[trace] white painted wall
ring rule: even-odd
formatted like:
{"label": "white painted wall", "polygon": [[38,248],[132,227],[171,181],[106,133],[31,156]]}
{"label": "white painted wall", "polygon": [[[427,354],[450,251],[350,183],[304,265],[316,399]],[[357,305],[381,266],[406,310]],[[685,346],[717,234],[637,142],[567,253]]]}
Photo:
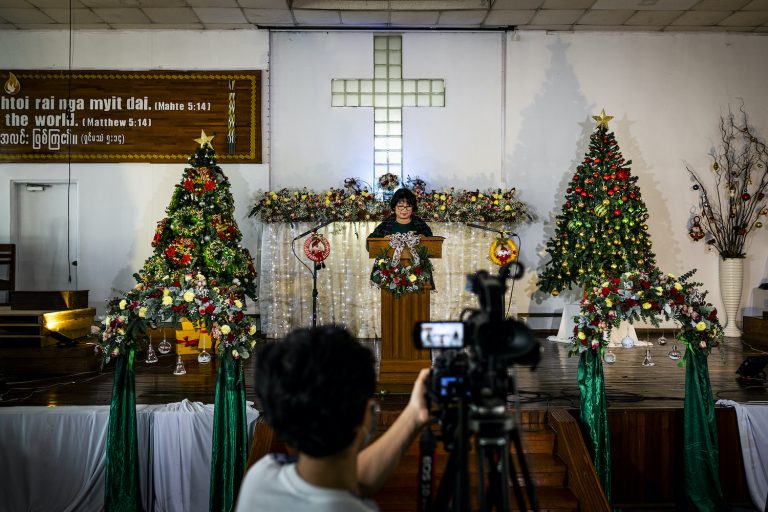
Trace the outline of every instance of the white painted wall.
{"label": "white painted wall", "polygon": [[[331,79],[373,79],[373,38],[371,33],[327,32],[277,32],[272,35],[272,107],[274,114],[272,128],[272,185],[276,188],[299,185],[317,188],[341,186],[346,177],[359,177],[371,184],[373,175],[373,109],[362,107],[331,107]],[[441,33],[437,34],[407,33],[403,35],[403,78],[445,79],[446,108],[403,108],[403,154],[404,174],[424,177],[431,186],[487,187],[497,184],[501,178],[502,66],[501,50],[503,33]]]}
{"label": "white painted wall", "polygon": [[[687,163],[706,172],[708,151],[718,141],[717,118],[743,98],[757,130],[768,138],[768,108],[763,87],[768,81],[768,68],[758,65],[768,52],[768,37],[741,34],[567,33],[522,32],[519,42],[498,33],[403,33],[405,78],[445,78],[447,90],[445,108],[406,109],[404,120],[405,174],[419,175],[434,187],[465,187],[514,186],[537,213],[540,221],[522,229],[522,259],[531,270],[545,263],[542,247],[552,232],[551,221],[562,205],[566,182],[586,150],[594,124],[591,117],[603,108],[616,118],[611,124],[624,157],[631,160],[650,214],[650,231],[661,268],[678,275],[694,267],[718,308],[717,255],[688,240],[686,224],[690,208],[697,202],[683,165]],[[339,187],[345,177],[372,177],[372,112],[355,108],[330,108],[330,79],[372,77],[372,33],[276,32],[269,37],[262,31],[202,32],[75,32],[75,68],[130,69],[270,69],[271,145],[264,154],[271,154],[271,165],[226,165],[224,170],[233,182],[239,224],[251,249],[256,249],[255,225],[244,218],[253,195],[258,189],[288,186]],[[148,255],[155,222],[161,218],[183,165],[77,164],[71,170],[80,187],[81,249],[80,286],[90,288],[94,305],[110,295],[110,288],[131,286],[130,276]],[[0,68],[66,68],[67,33],[0,31]],[[768,231],[764,228],[750,239],[745,271],[743,305],[754,303],[752,288],[768,277]],[[0,164],[0,198],[9,198],[10,181],[66,178],[66,166],[58,164]],[[557,311],[565,299],[533,296],[535,277],[530,273],[515,289],[518,311]],[[9,206],[0,201],[0,240],[9,238]]]}
{"label": "white painted wall", "polygon": [[[151,242],[156,222],[163,218],[175,184],[180,180],[185,164],[84,164],[72,163],[71,178],[78,184],[80,229],[78,277],[79,288],[90,290],[89,299],[92,306],[103,309],[104,300],[114,295],[114,290],[124,290],[136,284],[132,277],[152,251]],[[264,31],[132,31],[74,32],[73,69],[172,69],[187,70],[210,69],[268,69],[269,34]],[[66,69],[68,65],[68,33],[55,31],[25,32],[0,30],[0,69]],[[244,235],[243,245],[252,249],[257,246],[258,236],[255,225],[247,216],[256,190],[268,188],[268,165],[227,165],[222,167],[231,182],[238,224]],[[0,164],[0,241],[10,240],[11,207],[10,200],[13,182],[67,181],[67,164]],[[196,142],[179,140],[181,152],[194,153]]]}
{"label": "white painted wall", "polygon": [[[603,109],[615,118],[610,124],[625,159],[630,159],[650,215],[649,230],[660,268],[678,275],[697,267],[696,277],[710,293],[709,299],[722,311],[719,293],[717,252],[707,252],[703,243],[693,243],[687,235],[687,219],[698,200],[685,169],[686,162],[704,176],[710,175],[707,154],[719,141],[718,120],[730,108],[738,109],[742,97],[756,130],[768,139],[768,107],[764,86],[768,77],[768,68],[759,65],[768,50],[768,38],[737,34],[599,33],[585,34],[522,32],[519,41],[508,40],[507,136],[504,172],[507,182],[518,187],[524,199],[535,207],[540,221],[521,231],[524,241],[522,258],[533,270],[546,262],[544,245],[553,232],[552,220],[562,207],[567,182],[587,149],[589,136],[595,126],[591,117]],[[742,307],[759,306],[752,290],[768,277],[768,230],[764,227],[748,239]],[[529,274],[516,299],[522,310],[547,311],[559,308],[563,300],[535,294],[535,277]]]}

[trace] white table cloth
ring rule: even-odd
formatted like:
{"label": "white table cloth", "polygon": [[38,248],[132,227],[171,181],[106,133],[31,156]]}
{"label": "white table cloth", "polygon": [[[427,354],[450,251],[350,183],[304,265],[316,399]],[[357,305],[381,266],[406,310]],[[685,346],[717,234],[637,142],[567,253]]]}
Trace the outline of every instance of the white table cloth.
{"label": "white table cloth", "polygon": [[[0,408],[0,481],[3,486],[0,512],[42,511],[81,512],[104,510],[106,444],[109,415],[109,406],[63,406],[59,407],[22,407]],[[146,511],[208,511],[214,405],[184,400],[178,403],[137,406],[137,429],[139,452],[141,498]],[[249,405],[247,412],[249,437],[259,413]]]}

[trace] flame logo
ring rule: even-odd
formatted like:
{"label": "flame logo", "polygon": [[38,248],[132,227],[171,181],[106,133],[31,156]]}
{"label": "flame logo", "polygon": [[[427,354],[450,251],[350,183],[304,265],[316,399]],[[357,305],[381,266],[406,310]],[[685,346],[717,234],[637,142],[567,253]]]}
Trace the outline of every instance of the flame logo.
{"label": "flame logo", "polygon": [[21,84],[13,72],[9,72],[9,76],[8,80],[4,83],[4,90],[7,94],[11,95],[15,95],[19,93],[21,88]]}

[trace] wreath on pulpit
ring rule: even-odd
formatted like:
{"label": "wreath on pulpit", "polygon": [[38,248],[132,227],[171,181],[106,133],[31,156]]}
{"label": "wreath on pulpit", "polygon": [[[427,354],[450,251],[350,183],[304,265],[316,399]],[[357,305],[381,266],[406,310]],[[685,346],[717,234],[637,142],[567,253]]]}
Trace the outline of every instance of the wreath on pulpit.
{"label": "wreath on pulpit", "polygon": [[[391,257],[387,255],[388,250],[384,249],[376,256],[370,278],[372,282],[380,288],[389,292],[398,297],[405,294],[421,292],[424,286],[432,282],[432,272],[433,268],[429,258],[427,248],[419,245],[419,237],[413,233],[396,233],[391,235],[390,246],[395,250]],[[400,260],[402,251],[407,248],[413,257],[410,265],[403,265]]]}

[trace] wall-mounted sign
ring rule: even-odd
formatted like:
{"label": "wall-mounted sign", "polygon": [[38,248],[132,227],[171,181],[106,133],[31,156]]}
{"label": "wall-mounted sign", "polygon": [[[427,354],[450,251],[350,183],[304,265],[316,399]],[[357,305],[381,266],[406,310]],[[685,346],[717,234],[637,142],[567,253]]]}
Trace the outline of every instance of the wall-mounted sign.
{"label": "wall-mounted sign", "polygon": [[165,71],[56,71],[11,70],[0,72],[0,162],[149,162],[162,163],[185,162],[194,149],[190,144],[202,131],[215,136],[213,144],[220,161],[238,163],[261,163],[261,71],[222,71],[200,72]]}

